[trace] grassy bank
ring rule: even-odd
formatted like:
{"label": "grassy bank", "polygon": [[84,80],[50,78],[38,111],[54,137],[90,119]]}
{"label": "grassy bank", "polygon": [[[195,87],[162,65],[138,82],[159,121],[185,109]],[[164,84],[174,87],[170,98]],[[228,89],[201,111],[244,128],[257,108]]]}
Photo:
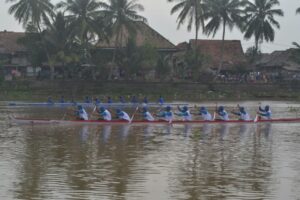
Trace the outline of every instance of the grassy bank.
{"label": "grassy bank", "polygon": [[163,95],[165,99],[183,101],[218,100],[300,100],[300,85],[295,83],[273,84],[207,84],[185,83],[155,83],[133,82],[107,82],[93,81],[89,82],[83,81],[14,81],[10,82],[3,82],[0,87],[1,92],[0,97],[0,101],[45,101],[49,95],[56,99],[57,99],[63,94],[67,100],[73,97],[77,100],[82,100],[86,95],[103,99],[109,95],[118,101],[118,96],[122,95],[128,97],[131,95],[136,95],[140,98],[146,96],[153,101],[158,99],[159,95]]}

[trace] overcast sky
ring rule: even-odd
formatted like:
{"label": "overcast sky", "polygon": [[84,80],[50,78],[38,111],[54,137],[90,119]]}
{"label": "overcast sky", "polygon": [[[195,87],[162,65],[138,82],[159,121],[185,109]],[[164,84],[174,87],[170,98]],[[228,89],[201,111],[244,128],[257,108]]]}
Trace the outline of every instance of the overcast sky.
{"label": "overcast sky", "polygon": [[[190,33],[186,31],[186,26],[182,26],[180,30],[177,30],[176,18],[176,14],[173,16],[170,15],[170,10],[174,4],[167,3],[167,0],[140,0],[139,2],[144,5],[145,11],[141,15],[145,16],[148,20],[149,25],[152,27],[173,43],[176,44],[194,38],[194,30]],[[273,43],[264,43],[262,47],[264,52],[271,52],[275,50],[279,50],[286,49],[292,46],[291,43],[294,41],[300,43],[300,15],[296,15],[295,12],[296,8],[300,7],[300,0],[280,0],[280,8],[284,10],[285,16],[282,18],[277,18],[281,25],[281,29],[276,31],[275,42]],[[10,5],[4,0],[0,0],[0,31],[6,30],[11,31],[23,31],[23,29],[13,17],[8,14],[8,9]],[[247,41],[243,39],[243,35],[237,30],[231,32],[227,31],[226,39],[233,39],[242,40],[242,44],[245,51],[247,47],[253,46],[253,40]],[[221,33],[218,33],[214,39],[221,39]],[[204,35],[200,35],[200,39],[207,39],[208,37]],[[61,0],[52,0],[53,4],[58,2]]]}

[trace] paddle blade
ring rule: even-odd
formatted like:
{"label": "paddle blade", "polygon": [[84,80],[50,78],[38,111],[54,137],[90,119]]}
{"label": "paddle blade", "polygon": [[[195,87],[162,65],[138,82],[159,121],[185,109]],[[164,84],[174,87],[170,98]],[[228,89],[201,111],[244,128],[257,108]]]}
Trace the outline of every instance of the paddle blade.
{"label": "paddle blade", "polygon": [[257,114],[254,119],[254,123],[258,122],[259,116]]}

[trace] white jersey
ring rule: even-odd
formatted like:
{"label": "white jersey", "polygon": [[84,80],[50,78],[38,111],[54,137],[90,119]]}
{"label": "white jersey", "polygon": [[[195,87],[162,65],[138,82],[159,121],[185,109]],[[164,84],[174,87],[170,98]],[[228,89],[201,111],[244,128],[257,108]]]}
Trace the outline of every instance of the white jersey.
{"label": "white jersey", "polygon": [[184,117],[183,115],[184,121],[192,121],[192,116],[190,112],[191,111],[186,111]]}
{"label": "white jersey", "polygon": [[125,112],[123,111],[122,110],[123,116],[119,116],[120,119],[128,121],[132,121],[131,120],[130,116]]}
{"label": "white jersey", "polygon": [[102,113],[101,117],[102,116],[104,120],[109,121],[113,120],[112,119],[111,114],[108,110],[106,110]]}
{"label": "white jersey", "polygon": [[251,119],[248,113],[242,114],[244,113],[240,113],[241,115],[240,114],[240,119],[244,121],[248,121],[251,120]]}
{"label": "white jersey", "polygon": [[79,110],[79,118],[86,120],[88,120],[88,116],[87,112],[83,109]]}
{"label": "white jersey", "polygon": [[202,113],[201,115],[203,119],[203,120],[208,121],[212,121],[212,115],[208,112],[205,113],[207,114]]}
{"label": "white jersey", "polygon": [[148,111],[143,114],[144,115],[144,119],[148,121],[154,121],[154,117],[152,116],[150,112],[148,112]]}
{"label": "white jersey", "polygon": [[224,110],[223,112],[223,116],[219,114],[220,119],[224,121],[228,121],[229,120],[229,116],[227,112],[227,111]]}

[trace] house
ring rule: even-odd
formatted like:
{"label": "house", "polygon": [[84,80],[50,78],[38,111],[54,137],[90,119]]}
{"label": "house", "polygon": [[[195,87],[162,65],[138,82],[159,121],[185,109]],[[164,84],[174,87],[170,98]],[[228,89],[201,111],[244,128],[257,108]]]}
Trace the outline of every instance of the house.
{"label": "house", "polygon": [[279,76],[283,78],[284,79],[300,79],[300,50],[291,48],[283,51],[275,51],[269,54],[262,54],[260,58],[255,64],[256,70],[269,75],[270,76]]}
{"label": "house", "polygon": [[[246,66],[247,62],[240,40],[225,40],[224,42],[223,63],[223,67],[222,71],[234,71],[241,66]],[[208,68],[215,70],[217,70],[220,65],[221,60],[222,48],[222,40],[190,40],[190,44],[192,48],[197,49],[203,55],[208,59],[206,66]]]}
{"label": "house", "polygon": [[135,38],[135,42],[138,47],[148,44],[157,49],[157,51],[162,52],[168,52],[166,53],[176,52],[177,50],[176,46],[163,36],[144,22],[139,21],[134,23],[136,23],[136,25],[137,29],[133,36],[129,33],[127,29],[123,28],[122,33],[119,37],[119,41],[118,43],[116,42],[117,36],[118,35],[114,34],[107,40],[101,41],[96,44],[96,48],[100,50],[113,50],[117,48],[125,48],[127,45],[130,38]]}
{"label": "house", "polygon": [[18,41],[20,38],[24,37],[25,33],[19,32],[15,32],[4,31],[0,32],[0,60],[1,72],[5,79],[6,80],[11,80],[15,78],[18,78],[35,76],[36,71],[31,65],[27,58],[27,52],[24,46],[20,45]]}

